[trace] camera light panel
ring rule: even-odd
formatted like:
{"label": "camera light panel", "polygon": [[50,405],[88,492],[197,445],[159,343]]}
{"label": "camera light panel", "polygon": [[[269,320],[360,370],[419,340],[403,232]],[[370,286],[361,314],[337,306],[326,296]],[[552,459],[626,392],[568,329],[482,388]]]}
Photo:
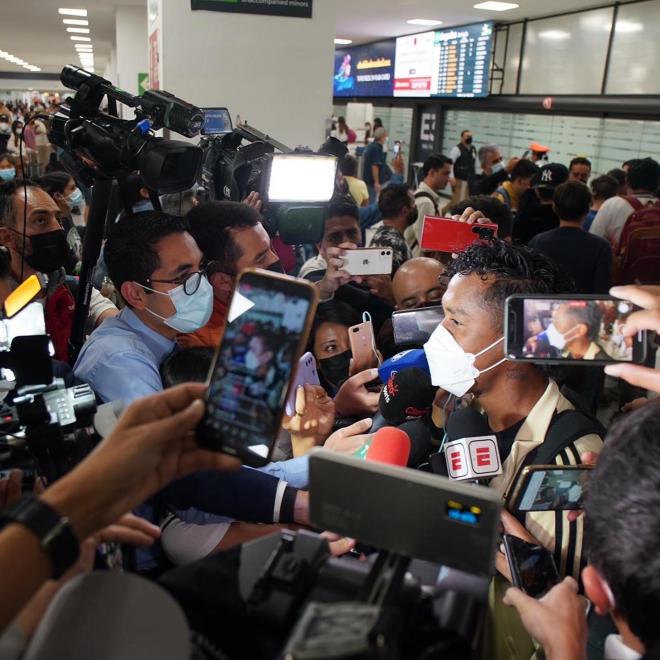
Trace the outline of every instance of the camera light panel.
{"label": "camera light panel", "polygon": [[337,161],[335,157],[327,156],[300,154],[275,154],[273,159],[268,190],[268,199],[272,202],[326,202],[330,200],[334,192]]}

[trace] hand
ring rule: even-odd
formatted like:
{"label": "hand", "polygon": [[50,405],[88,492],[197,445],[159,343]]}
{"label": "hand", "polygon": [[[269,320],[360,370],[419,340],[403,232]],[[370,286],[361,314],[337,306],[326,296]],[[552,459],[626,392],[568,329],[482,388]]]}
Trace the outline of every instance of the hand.
{"label": "hand", "polygon": [[[540,545],[539,541],[508,511],[503,509],[501,513],[501,521],[504,533],[515,536],[529,543],[536,545]],[[498,571],[502,575],[510,582],[512,581],[511,575],[507,559],[501,546],[496,555],[496,567]]]}
{"label": "hand", "polygon": [[378,377],[378,369],[372,368],[361,372],[351,376],[342,385],[334,398],[336,410],[340,415],[347,416],[352,416],[373,415],[378,408],[380,392],[370,392],[365,385]]}
{"label": "hand", "polygon": [[526,629],[543,647],[549,660],[583,660],[586,656],[586,647],[588,632],[586,617],[586,600],[578,594],[578,584],[572,577],[566,577],[562,582],[555,586],[538,601],[514,587],[508,589],[503,599],[505,605],[515,607]]}
{"label": "hand", "polygon": [[395,306],[396,302],[394,298],[392,287],[392,279],[390,275],[375,275],[364,278],[371,294],[374,295],[393,307]]}
{"label": "hand", "polygon": [[[626,338],[636,335],[638,331],[645,329],[660,332],[660,286],[646,286],[630,285],[614,287],[610,290],[610,294],[618,298],[628,300],[642,307],[642,311],[633,312],[627,319],[621,331]],[[621,363],[605,366],[605,373],[614,377],[619,377],[631,384],[656,393],[660,393],[660,371],[653,368],[639,365]]]}
{"label": "hand", "polygon": [[513,169],[517,163],[521,160],[519,157],[512,157],[507,163],[505,167],[506,172],[510,174]]}
{"label": "hand", "polygon": [[458,214],[451,216],[451,219],[469,224],[484,224],[492,222],[484,216],[485,215],[480,211],[476,210],[471,207],[467,207],[462,214],[458,215]]}
{"label": "hand", "polygon": [[452,188],[455,188],[457,184],[457,181],[453,176],[449,178],[449,183]]}
{"label": "hand", "polygon": [[372,434],[366,434],[372,425],[372,420],[368,418],[357,421],[351,425],[335,431],[325,442],[324,448],[336,453],[350,455],[356,452],[370,440]]}
{"label": "hand", "polygon": [[355,547],[356,543],[355,539],[352,539],[348,537],[343,537],[337,534],[326,531],[321,533],[321,536],[327,539],[331,555],[331,556],[336,557],[342,556]]}
{"label": "hand", "polygon": [[401,151],[391,160],[392,169],[396,174],[402,175],[404,174],[405,166],[404,160]]}
{"label": "hand", "polygon": [[310,525],[309,512],[309,492],[305,491],[299,490],[295,497],[294,506],[294,522],[299,525],[308,526]]}
{"label": "hand", "polygon": [[206,387],[201,384],[187,384],[172,388],[133,403],[124,413],[112,434],[99,444],[92,453],[71,472],[43,492],[42,498],[62,515],[68,516],[79,539],[85,539],[97,530],[112,524],[137,505],[175,479],[201,469],[231,470],[239,468],[239,461],[216,452],[200,449],[196,443],[193,431],[204,415],[203,397]]}
{"label": "hand", "polygon": [[263,203],[258,192],[254,191],[249,193],[247,197],[243,200],[243,203],[260,212],[262,211]]}
{"label": "hand", "polygon": [[353,278],[347,271],[343,270],[344,262],[343,257],[347,250],[357,249],[358,246],[352,243],[343,243],[336,247],[328,247],[325,254],[327,266],[325,274],[323,278],[318,284],[319,291],[321,300],[326,300],[332,297],[338,288],[352,280],[360,282],[362,278]]}
{"label": "hand", "polygon": [[305,455],[315,446],[323,444],[333,428],[335,417],[335,405],[333,400],[320,385],[307,384],[298,387],[296,392],[295,413],[293,417],[285,416],[281,426],[291,434],[293,453],[295,457]]}
{"label": "hand", "polygon": [[621,411],[625,413],[633,412],[644,406],[650,402],[650,399],[643,397],[638,397],[633,400],[627,403],[622,406]]}
{"label": "hand", "polygon": [[380,183],[376,182],[374,184],[374,189],[377,194],[381,191],[382,187]]}
{"label": "hand", "polygon": [[12,505],[21,497],[22,491],[22,480],[23,474],[21,470],[17,469],[13,469],[6,478],[0,479],[0,512]]}
{"label": "hand", "polygon": [[96,546],[100,543],[108,543],[113,542],[145,548],[151,546],[160,536],[161,531],[159,526],[153,524],[144,519],[129,513],[123,516],[116,522],[100,530],[90,538],[94,541]]}

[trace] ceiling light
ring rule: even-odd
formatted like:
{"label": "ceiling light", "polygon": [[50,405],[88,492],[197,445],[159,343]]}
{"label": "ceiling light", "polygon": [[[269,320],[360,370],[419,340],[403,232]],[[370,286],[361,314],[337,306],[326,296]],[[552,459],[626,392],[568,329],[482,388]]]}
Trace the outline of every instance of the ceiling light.
{"label": "ceiling light", "polygon": [[90,43],[78,43],[74,44],[75,48],[80,50],[81,49],[85,50],[94,48],[92,47],[94,46]]}
{"label": "ceiling light", "polygon": [[68,19],[64,18],[66,19],[62,19],[63,24],[68,25],[87,26],[89,25],[89,21],[85,19]]}
{"label": "ceiling light", "polygon": [[89,34],[91,29],[87,28],[75,27],[67,27],[66,30],[68,33]]}
{"label": "ceiling light", "polygon": [[495,1],[493,0],[488,1],[473,5],[473,9],[479,9],[489,11],[505,11],[519,8],[519,4],[515,3]]}
{"label": "ceiling light", "polygon": [[75,36],[70,36],[71,41],[91,42],[91,38],[89,37],[81,36],[77,36],[73,35]]}
{"label": "ceiling light", "polygon": [[88,10],[84,9],[59,8],[57,12],[61,15],[75,16],[86,17],[87,15],[87,11]]}
{"label": "ceiling light", "polygon": [[539,33],[539,37],[544,39],[553,40],[562,40],[569,39],[571,35],[568,32],[560,30],[548,30]]}
{"label": "ceiling light", "polygon": [[348,39],[340,38],[335,38],[334,40],[334,44],[337,45],[348,45],[352,43],[352,40]]}
{"label": "ceiling light", "polygon": [[418,18],[414,18],[416,19],[411,19],[407,21],[408,24],[413,25],[429,27],[437,26],[442,24],[442,21],[438,20]]}
{"label": "ceiling light", "polygon": [[643,24],[631,21],[621,20],[617,20],[615,26],[615,31],[621,33],[625,34],[641,32],[643,29]]}

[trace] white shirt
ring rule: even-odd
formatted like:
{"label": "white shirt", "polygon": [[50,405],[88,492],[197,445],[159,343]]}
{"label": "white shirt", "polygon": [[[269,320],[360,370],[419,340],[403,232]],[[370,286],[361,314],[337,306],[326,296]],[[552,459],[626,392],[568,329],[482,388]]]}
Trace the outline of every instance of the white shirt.
{"label": "white shirt", "polygon": [[604,656],[604,660],[641,660],[642,656],[626,645],[624,643],[621,635],[615,634],[611,634],[605,639]]}
{"label": "white shirt", "polygon": [[[423,224],[423,220],[425,215],[435,216],[440,214],[443,205],[441,197],[423,181],[422,181],[414,194],[422,192],[426,193],[431,196],[431,200],[426,196],[414,199],[418,213],[418,218],[414,225],[407,228],[404,235],[407,243],[411,249],[414,258],[421,255],[421,251],[419,241]],[[433,202],[435,200],[435,207]]]}
{"label": "white shirt", "polygon": [[452,149],[450,153],[449,157],[452,161],[451,172],[451,177],[454,178],[454,165],[457,161],[461,155],[461,151],[457,144]]}
{"label": "white shirt", "polygon": [[[620,196],[616,196],[606,200],[598,211],[590,228],[590,232],[608,240],[615,250],[618,246],[623,228],[628,218],[635,210],[627,200]],[[644,205],[653,203],[658,200],[654,195],[645,193],[633,195]]]}

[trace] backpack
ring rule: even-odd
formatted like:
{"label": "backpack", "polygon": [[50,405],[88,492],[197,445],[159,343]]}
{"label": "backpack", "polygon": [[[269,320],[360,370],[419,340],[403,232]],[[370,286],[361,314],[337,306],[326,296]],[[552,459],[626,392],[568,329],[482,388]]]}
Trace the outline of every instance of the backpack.
{"label": "backpack", "polygon": [[503,198],[502,203],[511,211],[511,197],[508,191],[503,186],[499,186],[492,195],[499,195]]}
{"label": "backpack", "polygon": [[626,221],[621,234],[618,250],[614,259],[613,282],[617,284],[629,284],[634,282],[642,284],[652,284],[660,282],[660,200],[652,204],[645,205],[637,198],[633,196],[623,197],[634,209]]}
{"label": "backpack", "polygon": [[457,145],[461,155],[456,159],[453,168],[454,177],[459,180],[466,181],[475,173],[476,151],[474,146],[467,147],[461,143],[462,144]]}
{"label": "backpack", "polygon": [[434,207],[434,215],[439,218],[440,214],[439,209],[436,201],[431,194],[427,192],[422,191],[414,193],[414,198],[417,199],[422,198],[426,198],[430,199]]}

